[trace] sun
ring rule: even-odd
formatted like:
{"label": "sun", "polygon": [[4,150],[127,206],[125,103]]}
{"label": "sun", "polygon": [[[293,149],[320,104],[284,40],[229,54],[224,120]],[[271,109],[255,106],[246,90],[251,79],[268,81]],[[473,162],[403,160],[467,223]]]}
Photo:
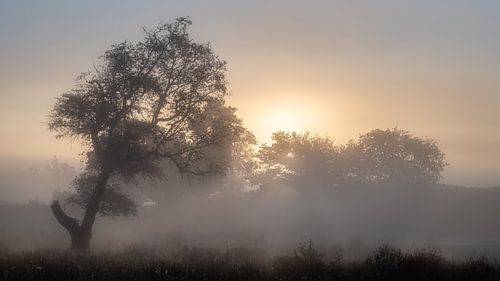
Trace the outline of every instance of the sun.
{"label": "sun", "polygon": [[293,132],[302,132],[310,130],[310,116],[305,112],[296,108],[287,108],[277,109],[275,108],[263,113],[260,117],[257,133],[257,137],[262,140],[266,141],[270,140],[273,133],[278,131]]}
{"label": "sun", "polygon": [[274,131],[300,131],[304,129],[305,121],[306,116],[297,111],[287,110],[278,110],[280,111],[270,112],[266,117],[264,121],[268,124],[266,125],[268,129]]}
{"label": "sun", "polygon": [[292,90],[286,91],[284,90],[277,92],[270,91],[267,99],[263,99],[247,101],[246,104],[250,110],[245,113],[248,127],[254,134],[259,142],[268,143],[272,141],[272,134],[279,131],[303,133],[306,132],[317,132],[322,133],[328,127],[326,123],[331,124],[333,120],[331,106],[327,112],[324,104],[313,98],[315,96],[305,91]]}

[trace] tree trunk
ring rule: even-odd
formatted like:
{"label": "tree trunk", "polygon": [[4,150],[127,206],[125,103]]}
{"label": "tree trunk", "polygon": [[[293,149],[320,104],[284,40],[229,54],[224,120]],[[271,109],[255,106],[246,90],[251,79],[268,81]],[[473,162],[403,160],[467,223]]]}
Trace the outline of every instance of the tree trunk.
{"label": "tree trunk", "polygon": [[91,237],[90,232],[80,229],[79,231],[72,233],[70,231],[71,241],[71,249],[75,251],[85,251],[89,249],[90,243],[90,239]]}
{"label": "tree trunk", "polygon": [[59,223],[69,232],[71,239],[71,250],[87,250],[89,247],[90,237],[89,235],[85,235],[83,230],[76,219],[69,216],[64,212],[57,200],[54,200],[50,207],[51,207],[54,216]]}
{"label": "tree trunk", "polygon": [[99,205],[102,201],[102,197],[105,191],[106,185],[109,178],[109,173],[103,172],[99,177],[93,192],[85,208],[85,214],[81,224],[78,223],[78,220],[67,215],[61,207],[58,201],[54,200],[50,207],[51,207],[54,216],[59,223],[69,232],[71,239],[71,250],[85,251],[89,249],[92,229],[98,210]]}

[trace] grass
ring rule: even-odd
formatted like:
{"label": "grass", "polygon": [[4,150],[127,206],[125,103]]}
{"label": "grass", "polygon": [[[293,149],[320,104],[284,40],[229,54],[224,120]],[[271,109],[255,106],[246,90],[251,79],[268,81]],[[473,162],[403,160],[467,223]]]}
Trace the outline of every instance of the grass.
{"label": "grass", "polygon": [[481,257],[460,262],[444,260],[436,251],[429,250],[404,253],[399,249],[384,245],[377,249],[363,261],[353,262],[343,262],[342,259],[327,260],[310,244],[302,244],[292,254],[276,257],[269,257],[258,250],[246,248],[234,248],[224,252],[202,249],[184,247],[167,257],[150,251],[132,248],[122,253],[109,253],[77,254],[65,251],[39,251],[9,254],[5,252],[0,255],[0,280],[10,281],[19,280],[190,280],[311,280],[423,280],[427,281],[438,280],[463,281],[500,280],[500,265]]}

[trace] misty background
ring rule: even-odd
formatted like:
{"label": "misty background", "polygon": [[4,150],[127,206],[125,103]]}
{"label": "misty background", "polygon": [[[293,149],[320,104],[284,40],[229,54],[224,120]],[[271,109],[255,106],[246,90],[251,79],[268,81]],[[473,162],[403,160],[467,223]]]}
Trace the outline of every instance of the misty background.
{"label": "misty background", "polygon": [[141,37],[141,28],[187,14],[193,20],[192,35],[200,42],[210,42],[217,54],[228,62],[229,100],[261,144],[270,142],[274,131],[310,131],[332,137],[336,144],[343,144],[370,129],[399,127],[436,140],[450,164],[443,173],[442,185],[428,189],[403,189],[393,186],[374,189],[360,188],[305,191],[288,186],[252,191],[247,184],[236,184],[227,178],[206,181],[184,180],[173,174],[166,183],[138,182],[144,189],[131,185],[126,188],[142,206],[137,218],[102,218],[96,224],[95,243],[113,248],[135,243],[175,245],[181,243],[214,247],[249,245],[278,249],[294,247],[298,241],[311,239],[326,248],[341,245],[353,255],[368,253],[371,246],[386,242],[407,247],[438,246],[451,255],[482,253],[500,256],[500,187],[500,125],[497,114],[500,103],[500,84],[496,76],[500,73],[499,3],[492,1],[449,1],[256,1],[149,1],[140,3],[131,1],[41,2],[0,2],[0,86],[0,242],[11,249],[27,249],[48,247],[65,248],[68,243],[66,235],[53,218],[47,204],[66,190],[81,167],[79,154],[83,150],[77,142],[58,140],[46,129],[47,115],[57,96],[73,87],[74,77],[92,66],[98,56],[113,43],[125,40],[135,41]]}
{"label": "misty background", "polygon": [[[210,42],[217,54],[229,63],[228,77],[231,94],[229,103],[237,108],[247,127],[263,142],[269,142],[272,132],[279,130],[294,131],[308,130],[332,137],[340,144],[372,129],[398,126],[419,135],[435,138],[451,164],[444,173],[443,182],[471,186],[498,185],[500,166],[500,133],[497,112],[500,105],[499,85],[498,81],[500,36],[498,31],[500,4],[494,1],[382,1],[366,1],[148,1],[139,3],[132,1],[87,1],[83,3],[25,1],[21,2],[3,1],[0,5],[0,35],[3,39],[0,48],[0,85],[1,142],[0,158],[21,159],[25,162],[51,159],[55,155],[61,159],[76,161],[80,148],[77,143],[54,140],[54,136],[46,130],[47,113],[57,96],[71,88],[75,77],[95,63],[99,55],[112,44],[125,40],[135,41],[142,37],[141,26],[149,26],[181,16],[190,16],[194,23],[191,34],[201,42]],[[286,116],[280,119],[273,115]]]}

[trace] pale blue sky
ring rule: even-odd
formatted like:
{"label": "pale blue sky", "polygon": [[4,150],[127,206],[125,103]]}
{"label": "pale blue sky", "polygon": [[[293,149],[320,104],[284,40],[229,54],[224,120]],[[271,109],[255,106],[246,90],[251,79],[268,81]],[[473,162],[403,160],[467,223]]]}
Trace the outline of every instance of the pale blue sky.
{"label": "pale blue sky", "polygon": [[229,63],[230,103],[238,108],[247,125],[263,141],[267,141],[271,132],[278,129],[310,130],[333,137],[340,143],[372,129],[398,126],[420,136],[435,138],[447,154],[450,165],[445,174],[445,182],[473,185],[500,184],[500,122],[498,116],[500,103],[500,1],[425,0],[343,1],[208,1],[10,1],[0,0],[0,131],[0,157],[47,158],[57,155],[61,158],[75,158],[79,150],[78,145],[56,140],[43,124],[56,96],[71,88],[75,78],[80,72],[88,70],[97,59],[111,44],[125,40],[135,41],[141,38],[141,26],[150,27],[161,21],[168,21],[180,16],[190,16],[193,21],[192,35],[201,42],[210,41],[216,52]]}

